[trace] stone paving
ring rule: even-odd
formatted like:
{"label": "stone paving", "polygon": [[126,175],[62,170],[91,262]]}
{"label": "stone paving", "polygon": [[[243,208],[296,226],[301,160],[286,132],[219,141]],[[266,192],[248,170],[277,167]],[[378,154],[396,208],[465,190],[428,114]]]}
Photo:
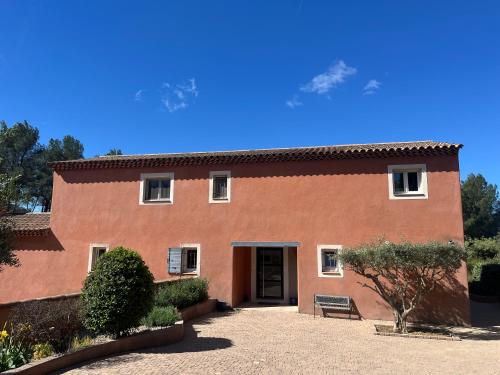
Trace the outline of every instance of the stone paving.
{"label": "stone paving", "polygon": [[487,329],[461,329],[463,341],[445,341],[378,336],[373,335],[373,321],[365,321],[325,318],[317,318],[307,315],[276,309],[264,309],[246,309],[230,313],[215,313],[205,318],[186,325],[186,337],[182,342],[169,346],[126,354],[84,364],[69,370],[66,374],[254,374],[391,374],[500,374],[500,327],[491,327]]}

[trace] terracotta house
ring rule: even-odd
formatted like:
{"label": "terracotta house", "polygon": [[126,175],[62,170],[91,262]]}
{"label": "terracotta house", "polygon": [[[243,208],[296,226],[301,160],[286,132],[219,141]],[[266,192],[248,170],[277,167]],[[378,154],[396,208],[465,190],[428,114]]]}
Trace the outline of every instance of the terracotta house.
{"label": "terracotta house", "polygon": [[[374,293],[359,284],[360,278],[345,269],[336,256],[343,248],[374,240],[380,236],[393,240],[463,242],[458,152],[462,145],[439,142],[415,142],[197,153],[111,156],[51,163],[54,173],[52,214],[26,214],[17,219],[20,268],[4,268],[0,275],[0,303],[73,293],[81,289],[83,281],[99,256],[115,246],[122,245],[138,251],[158,280],[197,275],[209,279],[211,296],[234,306],[248,302],[298,303],[299,312],[312,313],[314,293],[350,296],[361,316],[367,318],[392,319],[391,311]],[[466,269],[464,265],[457,275],[455,283],[438,290],[428,298],[419,314],[419,319],[468,325],[470,321]]]}

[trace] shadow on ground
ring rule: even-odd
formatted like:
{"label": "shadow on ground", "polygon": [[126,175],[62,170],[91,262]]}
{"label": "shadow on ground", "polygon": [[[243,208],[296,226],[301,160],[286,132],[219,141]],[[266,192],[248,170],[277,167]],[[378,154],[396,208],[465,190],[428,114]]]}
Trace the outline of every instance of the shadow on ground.
{"label": "shadow on ground", "polygon": [[216,319],[235,314],[237,312],[229,311],[226,312],[221,312],[213,313],[185,324],[185,335],[183,340],[177,343],[165,346],[145,349],[134,352],[123,353],[108,357],[103,357],[77,364],[54,373],[55,374],[62,374],[73,369],[84,367],[90,370],[108,369],[116,365],[120,365],[124,363],[134,363],[145,359],[145,354],[157,354],[178,353],[197,352],[226,349],[234,345],[232,341],[226,338],[210,337],[198,337],[198,332],[192,325],[198,325],[211,324]]}
{"label": "shadow on ground", "polygon": [[481,303],[473,301],[470,302],[471,310],[471,318],[472,328],[457,328],[453,331],[462,339],[475,340],[482,340],[486,341],[491,340],[500,340],[500,303]]}

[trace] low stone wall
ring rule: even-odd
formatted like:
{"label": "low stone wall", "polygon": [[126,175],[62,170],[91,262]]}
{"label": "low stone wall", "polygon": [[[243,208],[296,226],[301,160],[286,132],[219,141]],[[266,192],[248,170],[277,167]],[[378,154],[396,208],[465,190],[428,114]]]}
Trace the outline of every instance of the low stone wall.
{"label": "low stone wall", "polygon": [[[61,295],[49,296],[25,300],[0,304],[0,326],[4,327],[3,326],[9,319],[11,313],[16,306],[37,301],[55,301],[63,299],[78,299],[82,293],[76,291],[75,293],[65,294]],[[159,287],[166,284],[170,283],[174,283],[180,281],[177,279],[174,280],[170,279],[162,280],[154,280],[155,287]]]}
{"label": "low stone wall", "polygon": [[183,320],[186,322],[197,318],[201,316],[209,313],[215,310],[217,299],[209,299],[201,303],[194,305],[184,309],[180,312]]}
{"label": "low stone wall", "polygon": [[215,310],[217,300],[210,299],[196,305],[184,309],[180,312],[183,320],[176,322],[173,326],[154,330],[141,332],[130,336],[121,338],[104,343],[95,345],[72,352],[61,355],[52,356],[41,360],[30,363],[18,368],[4,372],[4,374],[22,374],[31,375],[46,374],[90,360],[118,354],[142,349],[167,345],[181,341],[184,336],[184,321],[192,320],[209,313]]}
{"label": "low stone wall", "polygon": [[73,293],[69,294],[39,298],[28,300],[13,302],[12,303],[0,304],[0,325],[2,326],[9,321],[10,315],[15,307],[21,305],[38,301],[53,301],[73,299],[77,299],[80,297],[80,293]]}

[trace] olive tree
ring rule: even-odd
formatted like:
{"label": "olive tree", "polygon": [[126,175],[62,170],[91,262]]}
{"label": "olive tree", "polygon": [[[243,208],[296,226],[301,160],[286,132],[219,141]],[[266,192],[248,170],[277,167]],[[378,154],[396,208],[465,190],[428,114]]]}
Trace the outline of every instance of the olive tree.
{"label": "olive tree", "polygon": [[391,307],[394,317],[394,332],[407,333],[407,319],[419,304],[424,296],[434,290],[437,285],[454,276],[465,258],[465,252],[462,247],[451,243],[430,242],[426,243],[413,243],[407,242],[395,243],[381,240],[376,242],[362,245],[344,250],[340,255],[346,269],[349,269],[371,281],[371,283],[362,282],[361,284],[378,294]]}

